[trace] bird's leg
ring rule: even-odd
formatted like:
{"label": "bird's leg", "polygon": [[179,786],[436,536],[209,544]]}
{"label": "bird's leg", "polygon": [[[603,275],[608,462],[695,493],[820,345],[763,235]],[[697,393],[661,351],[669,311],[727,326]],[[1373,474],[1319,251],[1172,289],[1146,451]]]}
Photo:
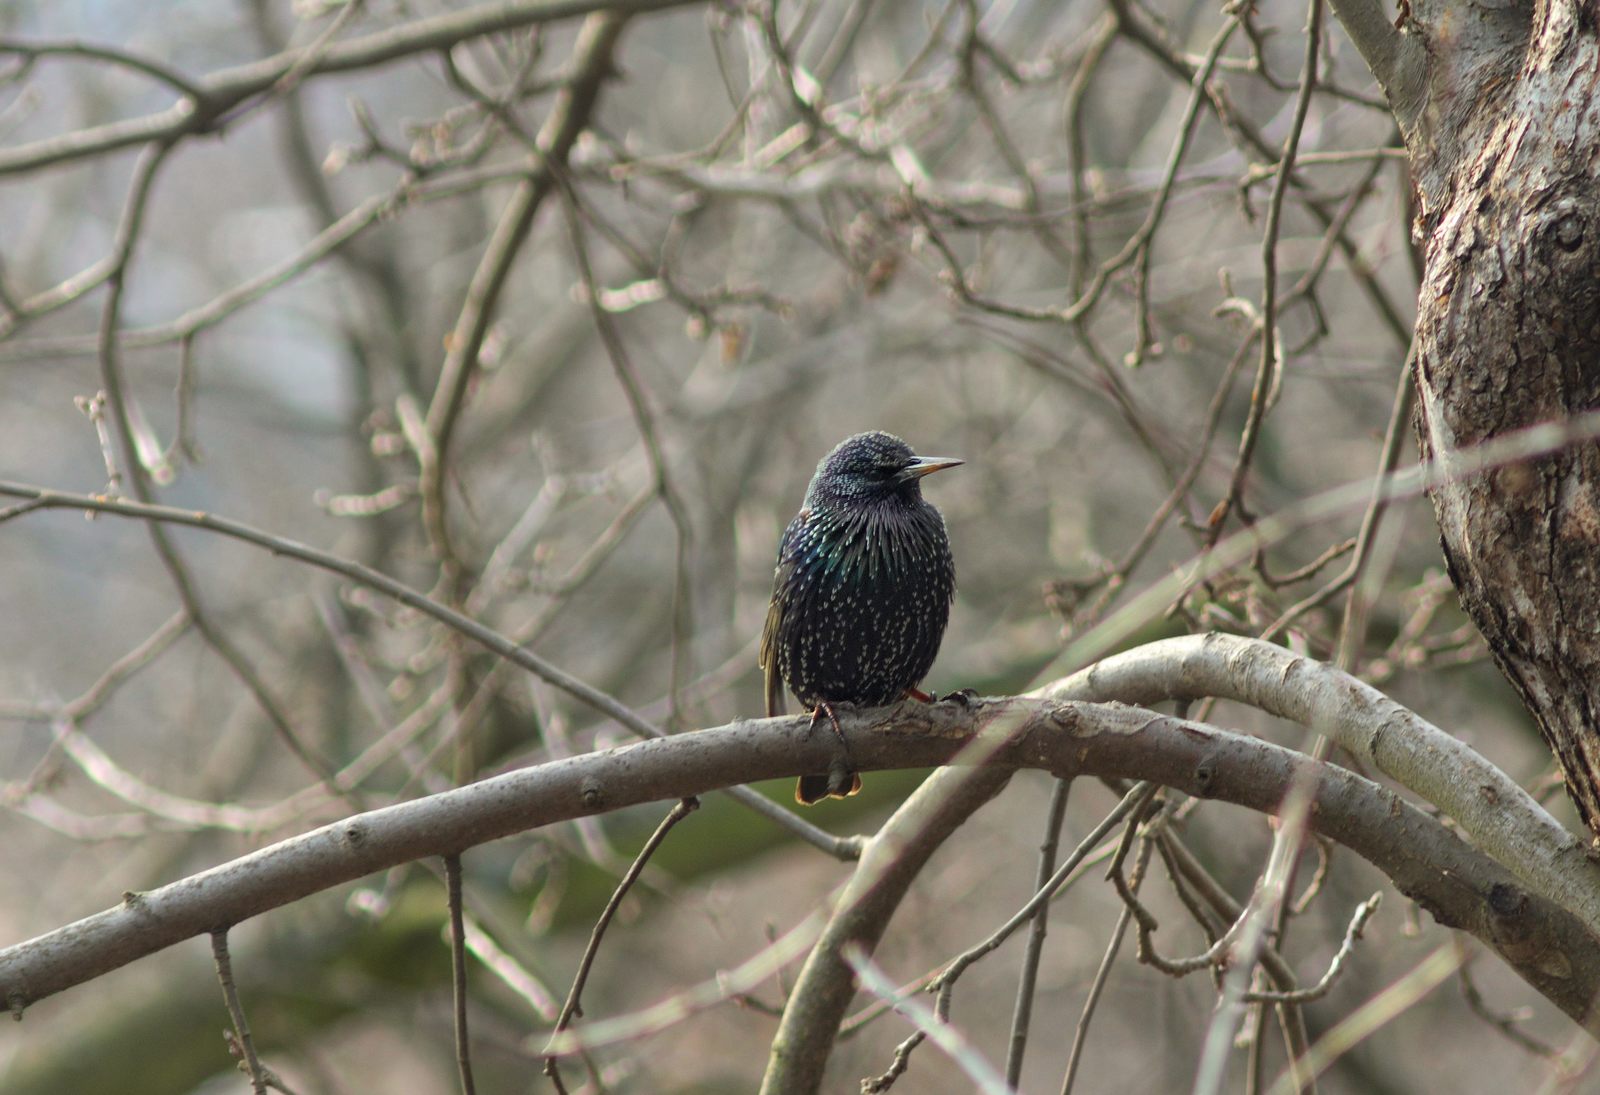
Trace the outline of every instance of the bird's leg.
{"label": "bird's leg", "polygon": [[811,716],[810,730],[814,731],[818,721],[823,714],[827,715],[837,739],[848,756],[848,744],[842,732],[842,728],[831,704],[826,701],[819,701],[813,710]]}
{"label": "bird's leg", "polygon": [[826,714],[840,747],[840,753],[831,765],[822,785],[818,785],[818,777],[801,777],[797,785],[796,800],[809,806],[824,797],[846,797],[858,793],[861,787],[861,778],[855,770],[849,746],[832,705],[826,701],[819,701],[812,711],[810,729],[814,731],[818,720]]}
{"label": "bird's leg", "polygon": [[924,692],[913,686],[906,688],[904,695],[909,698],[917,700],[921,702],[930,704],[936,702],[936,695]]}

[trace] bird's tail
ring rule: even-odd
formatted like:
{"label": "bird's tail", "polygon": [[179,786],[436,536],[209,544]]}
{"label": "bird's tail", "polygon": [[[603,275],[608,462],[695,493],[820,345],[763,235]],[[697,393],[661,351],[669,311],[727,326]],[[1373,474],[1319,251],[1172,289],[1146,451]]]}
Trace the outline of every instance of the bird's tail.
{"label": "bird's tail", "polygon": [[863,784],[859,773],[851,771],[841,757],[839,762],[827,773],[799,777],[796,785],[795,798],[798,803],[809,806],[828,798],[845,798],[859,793]]}

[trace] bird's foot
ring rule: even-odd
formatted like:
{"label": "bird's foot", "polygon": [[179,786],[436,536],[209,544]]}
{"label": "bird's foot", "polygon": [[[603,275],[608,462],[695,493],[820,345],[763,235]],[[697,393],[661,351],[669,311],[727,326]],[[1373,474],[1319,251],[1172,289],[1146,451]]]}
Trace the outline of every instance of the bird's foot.
{"label": "bird's foot", "polygon": [[862,781],[855,770],[848,745],[832,704],[821,700],[812,710],[810,730],[814,731],[818,722],[826,715],[841,749],[825,775],[801,776],[797,784],[795,795],[797,801],[805,805],[813,805],[824,798],[843,798],[859,793]]}
{"label": "bird's foot", "polygon": [[819,720],[825,714],[837,739],[848,753],[848,745],[842,732],[842,728],[832,705],[826,701],[819,701],[811,713],[810,730],[814,731]]}
{"label": "bird's foot", "polygon": [[937,702],[937,698],[936,694],[924,692],[915,687],[907,687],[904,694],[908,698],[931,704]]}
{"label": "bird's foot", "polygon": [[979,697],[977,691],[971,688],[963,688],[952,692],[940,697],[936,697],[932,702],[941,703],[955,703],[962,707],[972,707]]}

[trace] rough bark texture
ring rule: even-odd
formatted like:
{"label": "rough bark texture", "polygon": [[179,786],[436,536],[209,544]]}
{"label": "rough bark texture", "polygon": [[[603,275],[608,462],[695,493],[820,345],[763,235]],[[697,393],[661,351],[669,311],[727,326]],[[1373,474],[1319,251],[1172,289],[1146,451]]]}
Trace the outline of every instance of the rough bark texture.
{"label": "rough bark texture", "polygon": [[[1448,469],[1457,451],[1511,430],[1600,408],[1600,50],[1593,3],[1465,4],[1457,2],[1419,5],[1407,31],[1423,38],[1428,59],[1427,104],[1409,134],[1427,258],[1417,321],[1417,426],[1423,453]],[[1446,560],[1464,606],[1486,637],[1494,657],[1527,704],[1556,755],[1586,825],[1600,835],[1600,573],[1600,450],[1588,443],[1538,460],[1447,483],[1431,492]]]}

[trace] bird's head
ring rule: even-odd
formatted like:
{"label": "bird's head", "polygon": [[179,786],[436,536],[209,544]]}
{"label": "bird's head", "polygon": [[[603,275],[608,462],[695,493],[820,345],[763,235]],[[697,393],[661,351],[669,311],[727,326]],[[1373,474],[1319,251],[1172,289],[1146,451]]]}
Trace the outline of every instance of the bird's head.
{"label": "bird's head", "polygon": [[939,457],[918,457],[902,439],[882,431],[873,431],[848,437],[820,461],[807,494],[807,505],[816,508],[870,504],[898,499],[913,503],[920,499],[920,480],[928,474],[964,463],[958,459]]}

